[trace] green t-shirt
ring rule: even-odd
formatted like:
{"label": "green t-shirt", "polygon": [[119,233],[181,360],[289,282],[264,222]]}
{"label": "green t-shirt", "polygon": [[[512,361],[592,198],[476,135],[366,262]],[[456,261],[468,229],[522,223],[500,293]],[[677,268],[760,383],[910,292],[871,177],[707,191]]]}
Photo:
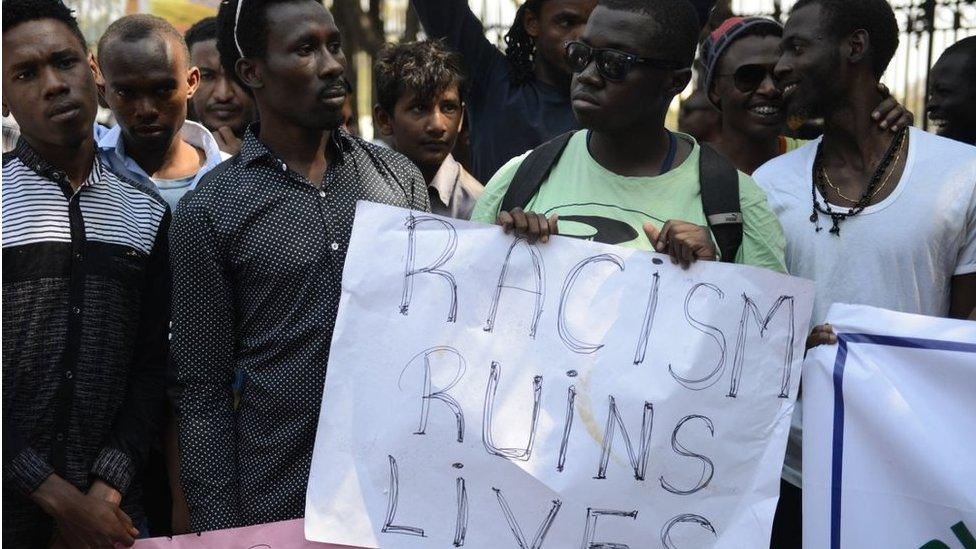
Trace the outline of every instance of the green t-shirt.
{"label": "green t-shirt", "polygon": [[[699,147],[692,137],[682,134],[676,135],[694,144],[693,150],[686,160],[665,174],[654,177],[631,177],[617,175],[598,164],[589,153],[586,143],[586,131],[580,131],[573,136],[549,177],[525,209],[548,216],[559,214],[559,232],[563,235],[646,250],[653,249],[643,230],[643,223],[649,221],[660,228],[669,220],[680,220],[706,226],[707,222],[701,206],[699,179]],[[740,203],[743,219],[743,240],[735,262],[786,272],[784,259],[785,241],[779,222],[767,204],[765,194],[750,177],[739,172]],[[488,183],[473,212],[472,221],[495,223],[503,198],[525,154],[506,163]]]}

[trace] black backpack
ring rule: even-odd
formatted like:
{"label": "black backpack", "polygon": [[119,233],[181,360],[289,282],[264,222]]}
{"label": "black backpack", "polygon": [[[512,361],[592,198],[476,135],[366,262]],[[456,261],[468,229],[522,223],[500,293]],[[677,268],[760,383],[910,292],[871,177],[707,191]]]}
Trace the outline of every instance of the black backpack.
{"label": "black backpack", "polygon": [[[721,255],[721,261],[733,263],[742,241],[743,233],[742,218],[739,197],[738,172],[732,164],[708,145],[701,143],[700,148],[700,191],[704,213]],[[525,208],[547,179],[574,132],[567,132],[537,147],[521,163],[502,201],[501,210],[508,211],[516,207]]]}

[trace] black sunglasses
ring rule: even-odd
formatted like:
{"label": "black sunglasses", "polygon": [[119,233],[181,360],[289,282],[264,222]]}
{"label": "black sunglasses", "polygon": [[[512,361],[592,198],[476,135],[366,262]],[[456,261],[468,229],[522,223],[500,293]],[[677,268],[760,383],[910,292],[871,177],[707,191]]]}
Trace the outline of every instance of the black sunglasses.
{"label": "black sunglasses", "polygon": [[583,72],[591,62],[595,61],[599,74],[606,79],[612,81],[622,81],[636,64],[643,64],[653,68],[664,70],[677,70],[685,67],[680,62],[642,57],[614,49],[595,48],[578,41],[572,41],[565,46],[571,69],[577,73]]}
{"label": "black sunglasses", "polygon": [[758,89],[764,80],[769,77],[775,82],[774,65],[752,64],[745,64],[736,69],[734,73],[728,74],[722,74],[719,76],[732,76],[734,85],[739,92],[748,93],[753,92]]}

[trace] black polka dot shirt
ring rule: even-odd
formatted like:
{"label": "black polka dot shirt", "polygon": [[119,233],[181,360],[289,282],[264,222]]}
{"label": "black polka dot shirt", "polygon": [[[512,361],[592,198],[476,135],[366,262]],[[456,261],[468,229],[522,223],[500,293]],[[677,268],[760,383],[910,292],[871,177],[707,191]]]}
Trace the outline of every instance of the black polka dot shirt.
{"label": "black polka dot shirt", "polygon": [[181,391],[179,429],[182,483],[190,510],[190,527],[197,532],[303,517],[305,495],[331,338],[341,290],[341,280],[357,199],[429,211],[426,183],[416,167],[399,154],[338,131],[330,143],[333,153],[321,189],[291,169],[257,138],[257,124],[247,131],[241,152],[212,170],[181,203],[173,222],[171,252],[174,279],[172,353]]}

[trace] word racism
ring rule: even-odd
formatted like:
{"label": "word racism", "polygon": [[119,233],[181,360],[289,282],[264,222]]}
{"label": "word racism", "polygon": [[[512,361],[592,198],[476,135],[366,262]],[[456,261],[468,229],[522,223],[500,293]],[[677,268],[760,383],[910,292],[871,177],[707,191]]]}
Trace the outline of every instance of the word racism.
{"label": "word racism", "polygon": [[734,547],[767,545],[812,299],[811,283],[759,269],[701,262],[685,272],[661,255],[565,238],[536,246],[504,234],[499,228],[365,203],[359,204],[345,272],[307,498],[306,535],[310,540],[371,547],[645,547],[649,540],[664,547]]}

